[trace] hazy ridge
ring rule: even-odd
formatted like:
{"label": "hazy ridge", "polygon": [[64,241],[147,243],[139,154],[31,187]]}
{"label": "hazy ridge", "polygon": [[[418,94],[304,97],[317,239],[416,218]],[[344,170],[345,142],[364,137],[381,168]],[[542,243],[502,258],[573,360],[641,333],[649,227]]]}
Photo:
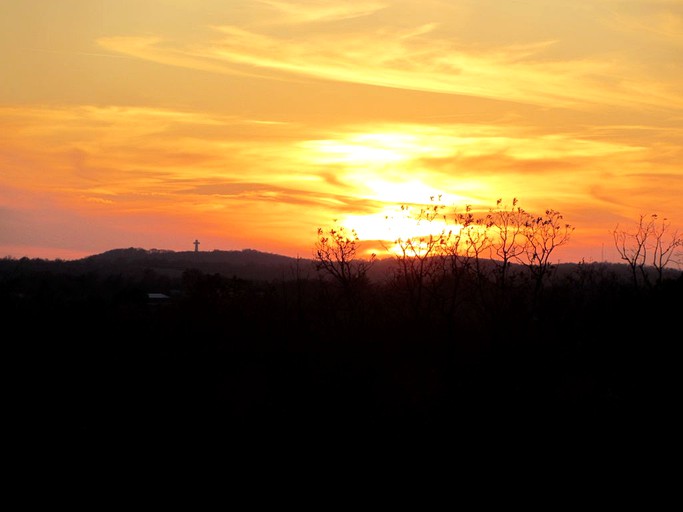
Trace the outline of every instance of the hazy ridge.
{"label": "hazy ridge", "polygon": [[[49,271],[65,273],[87,273],[133,275],[151,271],[171,277],[180,277],[185,270],[194,269],[206,273],[257,281],[285,280],[307,278],[313,278],[317,273],[315,260],[311,258],[297,258],[251,249],[235,250],[191,251],[177,251],[158,249],[147,249],[131,247],[114,249],[80,259],[70,260],[50,260],[38,258],[6,258],[0,261],[0,269],[7,271],[12,268],[35,271]],[[618,278],[628,279],[631,271],[626,263],[592,262],[590,263],[561,263],[557,265],[555,275],[561,277],[576,271],[579,265],[587,266],[608,273]],[[387,279],[396,268],[396,258],[386,257],[375,261],[367,276],[373,280],[380,281]],[[670,268],[665,270],[666,278],[674,278],[683,271]],[[484,260],[484,264],[492,265],[491,260]]]}

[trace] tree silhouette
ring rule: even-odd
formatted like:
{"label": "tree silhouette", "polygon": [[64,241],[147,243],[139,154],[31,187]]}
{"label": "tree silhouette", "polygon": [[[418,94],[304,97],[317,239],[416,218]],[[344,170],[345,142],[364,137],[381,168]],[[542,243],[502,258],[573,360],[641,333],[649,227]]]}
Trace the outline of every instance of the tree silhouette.
{"label": "tree silhouette", "polygon": [[518,199],[513,197],[512,206],[504,205],[502,199],[497,200],[496,207],[491,209],[486,217],[486,227],[491,239],[490,250],[498,270],[497,275],[499,284],[502,290],[507,287],[512,262],[517,261],[526,250],[526,242],[525,231],[531,217],[525,210],[518,206]]}
{"label": "tree silhouette", "polygon": [[526,267],[534,278],[535,285],[534,292],[537,296],[543,284],[544,279],[548,277],[554,268],[549,259],[556,248],[567,243],[571,233],[575,228],[569,224],[563,222],[563,216],[556,210],[548,209],[543,216],[529,216],[524,226],[524,235],[526,242],[523,247],[523,253],[516,258]]}
{"label": "tree silhouette", "polygon": [[326,229],[318,228],[314,252],[317,271],[323,271],[333,278],[346,292],[351,292],[357,284],[365,280],[368,272],[376,260],[376,254],[371,254],[369,259],[359,258],[359,238],[355,230],[347,230],[343,225]]}
{"label": "tree silhouette", "polygon": [[683,246],[683,237],[678,230],[670,231],[671,223],[667,218],[663,218],[657,223],[658,217],[655,213],[652,217],[652,235],[653,239],[652,248],[652,264],[656,271],[658,284],[662,284],[664,269],[671,264],[675,264],[679,265],[683,264],[683,254],[681,250]]}
{"label": "tree silhouette", "polygon": [[[419,318],[434,297],[435,288],[442,284],[444,280],[445,269],[444,248],[450,235],[443,227],[436,227],[436,221],[444,219],[443,212],[445,206],[437,202],[431,206],[421,208],[413,219],[417,227],[423,224],[434,225],[435,229],[427,234],[423,235],[400,237],[393,241],[398,251],[394,256],[398,264],[395,276],[400,286],[408,295],[410,306],[410,311]],[[409,206],[403,204],[400,209],[405,212],[409,212]]]}
{"label": "tree silhouette", "polygon": [[640,279],[646,285],[650,285],[647,267],[649,261],[657,275],[657,283],[661,283],[663,276],[664,269],[671,264],[681,264],[683,257],[680,249],[683,245],[683,237],[678,230],[671,231],[671,224],[667,218],[659,218],[658,214],[651,214],[649,220],[645,214],[641,214],[634,229],[630,230],[623,229],[617,224],[612,233],[615,246],[622,260],[626,262],[630,269],[634,286],[638,288]]}
{"label": "tree silhouette", "polygon": [[646,221],[646,216],[641,214],[635,230],[631,232],[620,229],[618,223],[612,232],[615,246],[622,260],[626,262],[630,268],[634,286],[638,288],[638,270],[644,280],[646,276],[644,269],[647,257],[647,244],[652,228],[651,221]]}

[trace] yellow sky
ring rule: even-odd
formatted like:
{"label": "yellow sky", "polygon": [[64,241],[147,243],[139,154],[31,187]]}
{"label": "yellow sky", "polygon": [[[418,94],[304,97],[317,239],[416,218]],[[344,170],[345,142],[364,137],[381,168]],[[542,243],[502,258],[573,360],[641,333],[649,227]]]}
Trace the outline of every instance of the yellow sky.
{"label": "yellow sky", "polygon": [[659,213],[683,231],[683,0],[334,0],[0,0],[0,256],[72,259],[124,246],[191,251],[199,238],[202,250],[254,249],[310,258],[317,229],[338,220],[356,229],[362,239],[382,236],[387,214],[403,203],[428,203],[430,195],[441,194],[452,204],[486,209],[515,196],[527,211],[559,210],[576,230],[560,257],[566,261],[616,259],[609,230],[635,222],[641,214]]}

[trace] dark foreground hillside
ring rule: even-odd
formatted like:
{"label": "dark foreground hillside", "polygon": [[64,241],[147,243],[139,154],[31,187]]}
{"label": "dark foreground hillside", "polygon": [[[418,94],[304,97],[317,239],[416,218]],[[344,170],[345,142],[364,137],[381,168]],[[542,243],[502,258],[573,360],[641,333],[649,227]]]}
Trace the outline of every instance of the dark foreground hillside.
{"label": "dark foreground hillside", "polygon": [[12,392],[20,412],[16,417],[29,446],[54,446],[80,453],[123,452],[136,449],[252,451],[282,449],[319,451],[369,449],[478,452],[496,448],[530,449],[543,447],[566,450],[589,443],[637,450],[665,443],[669,417],[679,403],[673,394],[683,307],[683,278],[676,272],[657,285],[637,286],[602,265],[577,265],[535,293],[522,278],[502,288],[494,282],[465,276],[459,281],[432,283],[419,295],[401,279],[368,280],[346,290],[310,271],[267,279],[251,279],[188,267],[174,274],[147,268],[126,275],[113,267],[81,270],[5,259],[0,268],[0,301],[9,352],[13,369]]}

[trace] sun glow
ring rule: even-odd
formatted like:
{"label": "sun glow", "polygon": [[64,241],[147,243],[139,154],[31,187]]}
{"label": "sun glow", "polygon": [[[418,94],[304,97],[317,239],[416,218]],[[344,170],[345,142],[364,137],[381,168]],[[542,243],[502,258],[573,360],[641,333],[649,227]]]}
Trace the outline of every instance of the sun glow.
{"label": "sun glow", "polygon": [[464,211],[466,206],[478,206],[489,193],[490,185],[475,176],[450,172],[434,173],[427,163],[430,159],[454,160],[464,152],[473,152],[479,138],[443,128],[408,125],[352,127],[348,132],[338,132],[331,138],[304,141],[300,145],[301,157],[310,164],[327,166],[334,169],[336,182],[369,207],[364,213],[349,212],[338,217],[339,224],[355,231],[359,239],[372,246],[367,252],[400,252],[400,242],[417,244],[419,240],[441,235],[457,229],[452,218],[447,219],[435,214],[437,208],[451,214],[455,211]]}
{"label": "sun glow", "polygon": [[331,140],[321,140],[317,141],[313,141],[303,144],[308,149],[312,149],[320,155],[316,158],[316,163],[329,164],[344,164],[352,166],[381,165],[386,165],[404,161],[409,158],[398,149],[386,147],[365,145],[356,143],[353,141],[343,142]]}
{"label": "sun glow", "polygon": [[400,254],[407,246],[417,255],[424,251],[426,241],[459,233],[463,226],[457,223],[452,215],[453,210],[446,210],[441,214],[437,214],[432,206],[418,205],[403,205],[399,206],[386,206],[383,211],[366,215],[349,215],[340,221],[341,225],[353,230],[363,244],[367,253],[395,255]]}
{"label": "sun glow", "polygon": [[421,133],[416,131],[416,127],[406,127],[404,131],[376,131],[339,134],[333,139],[312,140],[301,143],[301,148],[310,155],[314,162],[324,164],[343,164],[353,167],[384,167],[388,165],[405,163],[428,157],[433,158],[445,157],[453,153],[454,149],[453,138],[432,133]]}

